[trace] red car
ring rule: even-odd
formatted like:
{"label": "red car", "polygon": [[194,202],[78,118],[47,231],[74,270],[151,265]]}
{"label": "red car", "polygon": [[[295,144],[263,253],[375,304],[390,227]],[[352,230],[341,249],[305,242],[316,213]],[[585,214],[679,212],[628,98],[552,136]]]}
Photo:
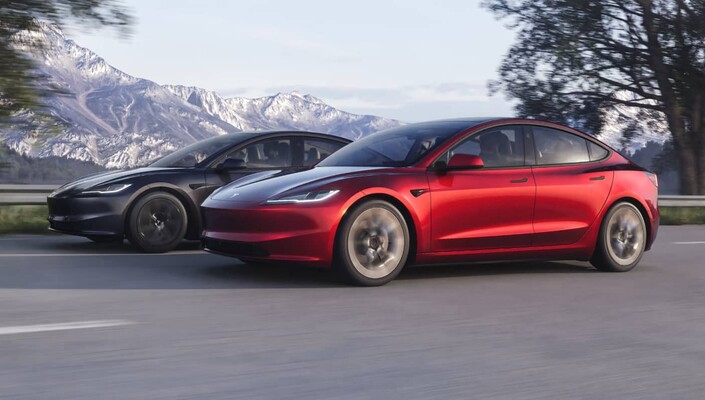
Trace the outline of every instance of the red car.
{"label": "red car", "polygon": [[657,177],[589,135],[558,124],[522,119],[458,119],[411,124],[370,135],[339,150],[310,170],[256,182],[234,183],[217,190],[203,203],[204,225],[203,241],[205,250],[250,261],[292,262],[334,268],[353,283],[371,286],[384,284],[396,277],[405,265],[536,259],[564,259],[589,260],[598,270],[622,272],[633,269],[655,240],[659,222]]}

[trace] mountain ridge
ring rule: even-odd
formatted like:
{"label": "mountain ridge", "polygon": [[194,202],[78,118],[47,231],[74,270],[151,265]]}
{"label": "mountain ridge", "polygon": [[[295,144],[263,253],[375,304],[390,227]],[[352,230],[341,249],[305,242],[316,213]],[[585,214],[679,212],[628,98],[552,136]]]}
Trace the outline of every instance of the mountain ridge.
{"label": "mountain ridge", "polygon": [[[212,91],[192,86],[174,85],[161,85],[149,80],[132,76],[112,66],[96,53],[75,43],[54,25],[40,23],[40,30],[18,32],[20,44],[28,39],[40,41],[45,45],[40,53],[24,49],[33,59],[39,71],[49,77],[49,84],[71,94],[70,96],[54,96],[47,99],[45,112],[50,119],[27,111],[18,115],[15,123],[0,131],[0,141],[16,152],[33,157],[47,157],[54,156],[93,162],[107,168],[127,168],[140,165],[201,139],[234,132],[281,129],[318,131],[356,139],[376,131],[400,125],[399,121],[368,115],[357,115],[338,110],[312,95],[293,92],[251,99],[240,97],[225,98]],[[34,123],[34,128],[28,131],[26,123]]]}

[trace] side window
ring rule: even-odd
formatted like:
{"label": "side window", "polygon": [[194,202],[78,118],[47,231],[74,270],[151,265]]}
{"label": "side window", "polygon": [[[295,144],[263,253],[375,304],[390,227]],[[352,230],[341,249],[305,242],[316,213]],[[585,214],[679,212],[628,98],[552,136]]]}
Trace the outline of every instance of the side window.
{"label": "side window", "polygon": [[257,142],[246,147],[237,149],[228,154],[224,159],[242,159],[245,163],[246,167],[256,169],[290,167],[292,164],[291,140],[288,138],[274,138]]}
{"label": "side window", "polygon": [[590,161],[595,161],[600,160],[604,158],[608,155],[609,151],[600,146],[592,142],[588,142],[589,151],[590,155]]}
{"label": "side window", "polygon": [[510,126],[491,129],[475,134],[459,143],[440,158],[441,161],[449,162],[451,157],[456,154],[476,155],[482,158],[485,167],[511,167],[524,165],[524,144],[521,126]]}
{"label": "side window", "polygon": [[588,152],[587,141],[575,135],[565,132],[553,129],[541,127],[534,127],[532,128],[536,150],[537,165],[563,164],[572,163],[586,162],[590,160]]}
{"label": "side window", "polygon": [[345,145],[345,143],[335,141],[320,139],[304,139],[304,143],[303,166],[310,166],[325,158]]}

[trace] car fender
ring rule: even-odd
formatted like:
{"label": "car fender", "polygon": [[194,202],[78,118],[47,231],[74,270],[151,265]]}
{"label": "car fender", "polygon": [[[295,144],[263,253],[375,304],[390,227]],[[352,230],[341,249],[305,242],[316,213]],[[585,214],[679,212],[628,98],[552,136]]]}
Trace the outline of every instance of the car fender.
{"label": "car fender", "polygon": [[[415,226],[411,227],[416,233],[416,251],[418,252],[428,248],[430,241],[430,196],[423,194],[417,198],[410,193],[406,195],[402,192],[395,191],[387,187],[373,186],[361,190],[350,196],[340,208],[339,214],[334,225],[331,229],[329,236],[328,257],[333,261],[336,236],[341,223],[350,209],[358,203],[366,198],[378,196],[390,197],[396,200],[404,207],[406,212]],[[422,212],[425,216],[420,216],[418,211]],[[409,258],[413,258],[412,254]]]}

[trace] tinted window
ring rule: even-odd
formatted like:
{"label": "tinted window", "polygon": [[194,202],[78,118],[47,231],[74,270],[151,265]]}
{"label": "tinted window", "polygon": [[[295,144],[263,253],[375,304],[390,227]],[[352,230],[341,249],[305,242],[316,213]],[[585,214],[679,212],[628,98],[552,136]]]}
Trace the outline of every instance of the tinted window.
{"label": "tinted window", "polygon": [[505,167],[520,166],[524,165],[524,143],[521,127],[502,127],[481,132],[472,136],[455,146],[439,159],[448,163],[453,155],[457,154],[476,155],[482,158],[485,167]]}
{"label": "tinted window", "polygon": [[304,149],[303,166],[310,166],[324,159],[345,145],[346,144],[334,141],[318,139],[304,139]]}
{"label": "tinted window", "polygon": [[242,148],[237,149],[228,154],[224,159],[240,159],[244,161],[247,168],[259,169],[266,168],[275,168],[290,167],[292,164],[292,157],[291,142],[289,138],[275,138],[261,141],[260,141]]}
{"label": "tinted window", "polygon": [[162,158],[150,165],[153,167],[192,167],[224,148],[242,139],[233,135],[229,135],[203,140],[188,146]]}
{"label": "tinted window", "polygon": [[532,127],[536,150],[537,165],[560,164],[586,162],[590,160],[586,140],[575,135],[565,132],[553,129],[540,127]]}
{"label": "tinted window", "polygon": [[600,146],[594,143],[590,142],[588,142],[589,149],[590,155],[590,159],[591,161],[595,161],[600,160],[606,157],[609,151]]}
{"label": "tinted window", "polygon": [[348,145],[333,154],[318,165],[323,166],[390,166],[395,167],[412,165],[449,138],[458,133],[476,124],[472,122],[462,121],[441,121],[408,125],[372,134]]}

